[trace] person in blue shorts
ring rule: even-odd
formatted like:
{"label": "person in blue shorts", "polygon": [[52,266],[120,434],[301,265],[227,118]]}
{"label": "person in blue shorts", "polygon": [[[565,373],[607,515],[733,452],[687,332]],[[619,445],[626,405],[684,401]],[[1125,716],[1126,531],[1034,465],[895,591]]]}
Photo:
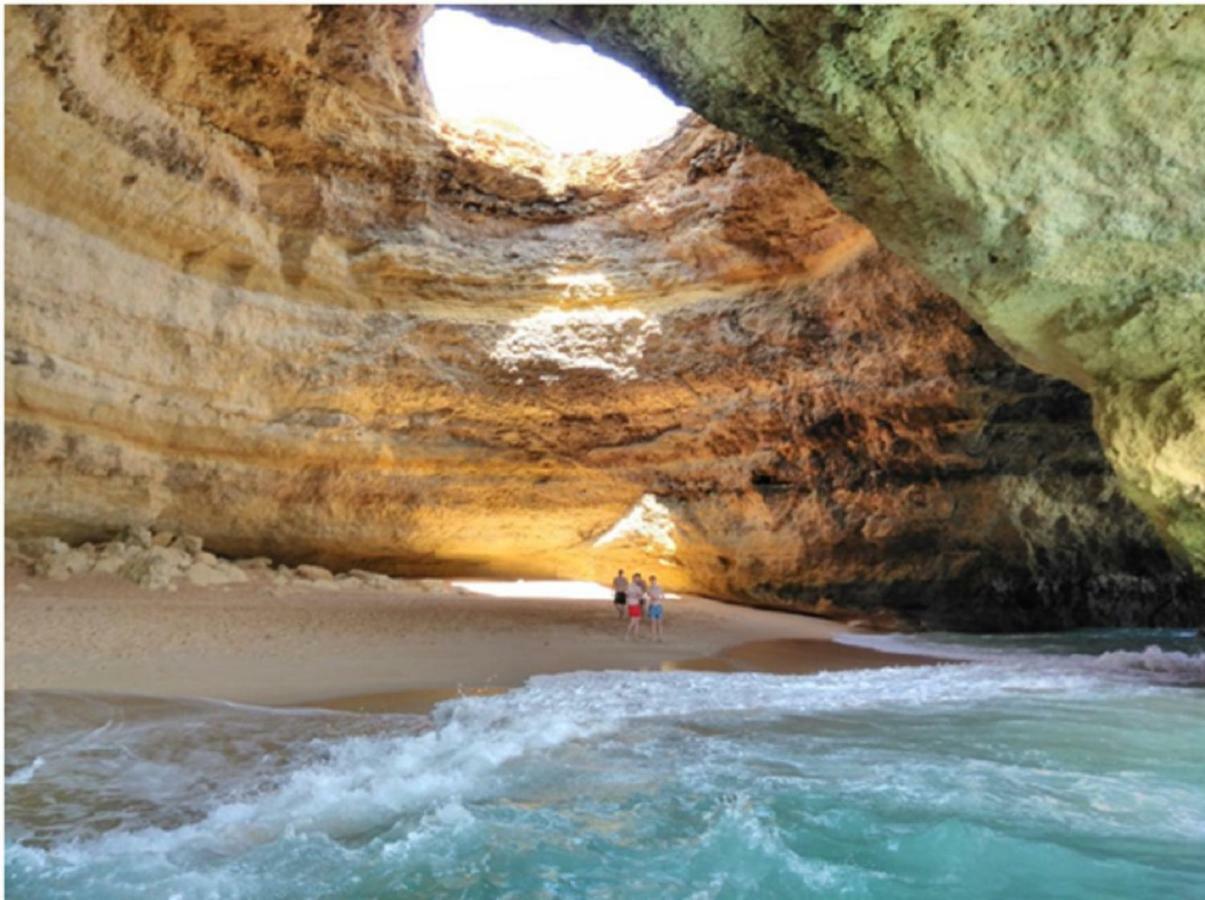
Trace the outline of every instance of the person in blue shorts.
{"label": "person in blue shorts", "polygon": [[663,628],[665,595],[663,589],[658,583],[656,576],[651,576],[647,592],[648,602],[648,616],[652,632],[652,638],[659,642],[663,641]]}

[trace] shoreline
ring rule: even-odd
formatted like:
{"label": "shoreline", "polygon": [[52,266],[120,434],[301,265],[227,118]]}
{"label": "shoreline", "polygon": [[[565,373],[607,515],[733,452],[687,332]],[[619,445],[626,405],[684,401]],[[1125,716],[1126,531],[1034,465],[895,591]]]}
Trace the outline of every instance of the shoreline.
{"label": "shoreline", "polygon": [[470,693],[495,693],[518,687],[535,675],[590,670],[675,671],[759,671],[801,675],[831,670],[937,664],[942,660],[882,653],[832,641],[850,629],[828,620],[687,596],[668,602],[665,643],[623,640],[627,620],[619,620],[609,600],[582,599],[568,581],[560,598],[557,583],[396,581],[387,589],[343,584],[273,584],[269,573],[256,573],[246,585],[181,588],[174,592],[144,589],[113,575],[88,575],[57,581],[6,571],[6,691],[68,691],[219,700],[277,707],[309,707],[380,712],[426,712],[439,701]]}
{"label": "shoreline", "polygon": [[[954,664],[959,661],[908,654],[892,654],[841,644],[831,640],[816,640],[801,638],[745,642],[724,648],[716,655],[663,663],[660,672],[756,673],[803,676],[833,671]],[[499,695],[522,685],[503,686],[466,686],[388,691],[370,694],[334,697],[302,703],[300,707],[360,713],[397,713],[428,714],[439,702],[466,697]]]}

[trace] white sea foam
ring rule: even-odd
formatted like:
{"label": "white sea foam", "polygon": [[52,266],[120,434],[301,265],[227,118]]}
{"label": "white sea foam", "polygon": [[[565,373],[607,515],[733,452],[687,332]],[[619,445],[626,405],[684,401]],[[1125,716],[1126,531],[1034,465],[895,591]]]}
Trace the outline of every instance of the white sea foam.
{"label": "white sea foam", "polygon": [[[1054,692],[1091,689],[1094,681],[1088,673],[1005,671],[976,666],[936,666],[923,671],[891,669],[828,673],[810,677],[689,673],[581,673],[533,678],[525,687],[501,696],[466,698],[442,703],[434,712],[432,728],[423,734],[355,737],[324,744],[318,761],[302,765],[263,792],[217,805],[196,821],[173,828],[161,827],[116,831],[57,849],[76,863],[100,855],[154,854],[211,858],[236,856],[285,836],[320,835],[342,842],[376,834],[404,815],[489,796],[504,782],[497,773],[510,763],[571,742],[621,730],[640,720],[752,711],[768,715],[829,713],[880,709],[921,711],[976,703],[1011,692]],[[131,761],[123,774],[124,784],[140,784],[139,795],[149,799],[150,785],[172,780],[162,763]],[[202,773],[180,771],[180,779],[198,783]]]}
{"label": "white sea foam", "polygon": [[[1205,834],[1192,786],[1147,771],[1151,745],[1174,761],[1190,758],[1199,740],[1191,725],[1196,695],[1082,666],[1026,666],[995,662],[796,675],[600,672],[537,677],[509,694],[447,701],[430,718],[295,714],[181,703],[129,728],[119,715],[106,734],[122,751],[107,768],[87,769],[102,747],[79,741],[27,749],[9,783],[14,792],[99,787],[96,819],[112,821],[112,797],[129,796],[134,812],[106,830],[38,831],[36,821],[18,821],[8,845],[13,892],[31,896],[279,897],[349,891],[364,877],[364,896],[460,891],[465,866],[493,866],[497,884],[561,884],[570,894],[586,883],[611,893],[624,886],[609,880],[616,864],[649,894],[662,889],[661,870],[678,867],[704,897],[722,891],[748,897],[776,890],[823,897],[849,888],[867,895],[893,896],[890,853],[868,868],[813,854],[797,829],[878,847],[904,814],[955,822],[950,840],[985,841],[992,827],[1075,831],[1099,841],[1129,841],[1133,833],[1177,847],[1188,836]],[[947,834],[922,829],[913,846],[943,857]],[[1149,715],[1152,724],[1187,716],[1188,725],[1165,735],[1158,724],[1132,729],[1131,717]],[[69,704],[64,714],[77,735],[95,736],[90,720]],[[657,841],[656,865],[642,868],[630,854],[648,855],[647,840]],[[224,761],[217,746],[234,746],[237,762]],[[172,811],[176,818],[144,811],[148,804]],[[196,794],[179,817],[183,789]],[[99,702],[100,722],[114,713]],[[1090,716],[1063,719],[1067,708]],[[195,742],[216,745],[196,753]]]}
{"label": "white sea foam", "polygon": [[1152,644],[1140,652],[1119,650],[1108,652],[1095,657],[1087,657],[1088,665],[1105,671],[1136,672],[1149,673],[1156,676],[1168,676],[1173,680],[1194,683],[1205,683],[1205,654],[1191,654],[1179,651],[1168,651]]}
{"label": "white sea foam", "polygon": [[[965,661],[1037,671],[1089,672],[1130,676],[1160,683],[1205,684],[1205,654],[1163,648],[1151,643],[1141,650],[1109,650],[1099,654],[1078,652],[1051,653],[1042,636],[1031,637],[1032,645],[1027,647],[1024,636],[1015,635],[997,639],[998,643],[988,643],[992,639],[940,640],[920,635],[875,635],[845,634],[835,638],[838,642],[891,654],[920,654],[940,659]],[[1170,637],[1180,642],[1193,641],[1194,632],[1169,632]],[[1074,645],[1065,644],[1064,651]]]}
{"label": "white sea foam", "polygon": [[28,784],[33,778],[35,774],[44,764],[44,760],[39,755],[30,763],[17,769],[5,779],[7,786]]}

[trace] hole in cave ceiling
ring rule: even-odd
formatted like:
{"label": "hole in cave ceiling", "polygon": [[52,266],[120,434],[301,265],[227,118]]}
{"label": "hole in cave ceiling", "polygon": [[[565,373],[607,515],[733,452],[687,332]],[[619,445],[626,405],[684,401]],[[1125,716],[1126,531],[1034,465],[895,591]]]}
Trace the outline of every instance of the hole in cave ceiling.
{"label": "hole in cave ceiling", "polygon": [[634,71],[581,45],[551,42],[515,28],[497,26],[469,13],[439,8],[424,25],[423,36],[425,74],[437,111],[444,120],[470,128],[484,126],[517,131],[559,154],[589,153],[622,154],[653,145],[666,138],[689,111],[678,106]]}

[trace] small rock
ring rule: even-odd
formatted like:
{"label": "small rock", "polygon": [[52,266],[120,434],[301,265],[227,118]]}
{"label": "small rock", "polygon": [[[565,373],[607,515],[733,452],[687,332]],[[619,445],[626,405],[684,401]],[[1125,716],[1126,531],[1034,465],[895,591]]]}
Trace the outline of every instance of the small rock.
{"label": "small rock", "polygon": [[169,531],[161,531],[154,533],[152,539],[152,545],[160,547],[167,547],[173,542],[175,535]]}
{"label": "small rock", "polygon": [[57,581],[65,580],[72,576],[82,574],[88,571],[92,568],[93,561],[91,555],[84,551],[77,549],[69,549],[64,552],[43,556],[35,566],[35,573]]}
{"label": "small rock", "polygon": [[203,539],[195,535],[180,535],[176,537],[171,546],[188,554],[194,556],[202,552],[203,544]]}
{"label": "small rock", "polygon": [[142,552],[139,548],[119,541],[112,541],[102,545],[99,549],[98,555],[93,567],[94,572],[109,574],[116,574],[126,562]]}
{"label": "small rock", "polygon": [[136,546],[148,549],[153,546],[153,536],[149,528],[142,526],[132,526],[126,529],[125,536],[125,541]]}
{"label": "small rock", "polygon": [[813,608],[813,612],[818,615],[824,616],[833,614],[838,608],[831,598],[827,597],[822,597],[815,602]]}
{"label": "small rock", "polygon": [[348,574],[365,585],[378,589],[388,588],[392,583],[392,579],[388,576],[380,573],[359,569],[351,569]]}
{"label": "small rock", "polygon": [[11,567],[23,567],[27,568],[32,564],[33,560],[21,551],[18,541],[10,539],[6,539],[5,544],[5,565]]}
{"label": "small rock", "polygon": [[123,555],[112,554],[110,555],[101,555],[94,565],[92,571],[96,573],[109,574],[117,574],[127,562],[127,558]]}
{"label": "small rock", "polygon": [[174,579],[184,573],[191,564],[191,559],[188,554],[174,547],[153,547],[135,555],[120,568],[120,574],[143,587],[154,589],[161,589],[169,587]]}
{"label": "small rock", "polygon": [[55,537],[22,539],[18,544],[20,551],[35,561],[49,554],[62,554],[70,549],[66,543]]}
{"label": "small rock", "polygon": [[245,559],[241,559],[234,561],[235,565],[242,569],[262,569],[271,568],[272,560],[264,555]]}
{"label": "small rock", "polygon": [[213,554],[206,551],[202,551],[197,553],[194,558],[196,562],[213,566],[218,564],[218,558]]}
{"label": "small rock", "polygon": [[297,575],[304,579],[311,581],[333,581],[334,576],[329,570],[323,567],[303,564],[297,567]]}
{"label": "small rock", "polygon": [[160,548],[156,547],[152,548],[146,552],[152,557],[168,564],[176,567],[182,571],[193,564],[193,559],[188,553],[181,549],[173,546],[174,547]]}
{"label": "small rock", "polygon": [[194,585],[206,586],[248,582],[248,576],[240,569],[232,565],[220,563],[214,564],[199,562],[189,567],[186,573],[189,582]]}

